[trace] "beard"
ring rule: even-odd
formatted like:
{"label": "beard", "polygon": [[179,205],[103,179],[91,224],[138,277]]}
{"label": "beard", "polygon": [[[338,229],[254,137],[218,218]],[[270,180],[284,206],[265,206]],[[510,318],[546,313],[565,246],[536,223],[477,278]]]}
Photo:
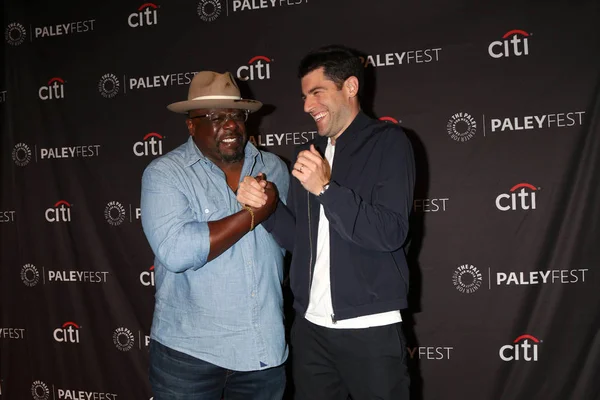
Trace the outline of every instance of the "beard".
{"label": "beard", "polygon": [[222,152],[219,146],[217,146],[217,151],[220,157],[223,162],[231,164],[239,162],[243,160],[245,156],[245,147],[246,143],[245,142],[239,146],[232,152]]}

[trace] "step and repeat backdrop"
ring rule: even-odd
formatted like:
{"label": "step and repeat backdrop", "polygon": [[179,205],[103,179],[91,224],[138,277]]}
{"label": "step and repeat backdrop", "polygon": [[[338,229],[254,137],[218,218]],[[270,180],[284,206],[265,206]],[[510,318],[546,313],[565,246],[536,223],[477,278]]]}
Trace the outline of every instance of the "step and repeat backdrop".
{"label": "step and repeat backdrop", "polygon": [[238,78],[244,96],[264,101],[265,107],[248,121],[253,143],[290,163],[295,145],[305,143],[317,135],[313,121],[304,113],[296,64],[307,51],[325,44],[343,44],[359,49],[366,74],[364,108],[371,116],[403,126],[413,145],[418,168],[408,256],[411,264],[410,308],[403,311],[414,399],[557,399],[599,399],[600,341],[599,329],[600,197],[600,43],[599,6],[596,1],[554,2],[520,1],[485,3],[471,1],[249,0],[106,1],[99,3],[6,0],[3,4],[3,43],[0,85],[1,142],[0,155],[0,400],[148,400],[153,397],[147,379],[149,334],[154,302],[153,256],[142,231],[140,220],[140,180],[145,165],[188,140],[183,116],[169,112],[165,105],[187,98],[188,83],[199,70],[230,71]]}

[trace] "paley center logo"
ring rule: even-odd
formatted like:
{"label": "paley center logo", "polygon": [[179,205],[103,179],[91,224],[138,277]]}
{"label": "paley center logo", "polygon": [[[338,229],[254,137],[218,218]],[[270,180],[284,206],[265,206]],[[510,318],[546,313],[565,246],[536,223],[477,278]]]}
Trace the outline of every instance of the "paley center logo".
{"label": "paley center logo", "polygon": [[133,152],[136,156],[140,157],[145,156],[155,156],[162,155],[163,153],[162,141],[165,137],[155,132],[150,132],[143,137],[143,140],[134,143],[133,148]]}
{"label": "paley center logo", "polygon": [[21,279],[26,286],[32,287],[38,284],[40,278],[40,274],[36,266],[32,264],[25,264],[22,268],[20,273]]}
{"label": "paley center logo", "polygon": [[474,265],[468,264],[463,264],[456,269],[453,274],[452,277],[453,284],[458,291],[462,293],[471,294],[478,290],[481,286],[483,281],[483,277],[481,272]]}
{"label": "paley center logo", "polygon": [[[117,400],[117,394],[113,393],[98,392],[76,389],[66,389],[60,388],[55,385],[52,385],[53,390],[52,391],[54,400]],[[33,382],[31,389],[33,400],[50,400],[50,391],[48,385],[40,380],[37,380]]]}
{"label": "paley center logo", "polygon": [[[116,348],[121,351],[124,352],[130,351],[135,345],[135,337],[133,331],[125,327],[120,327],[115,329],[113,333],[113,342]],[[150,336],[144,334],[140,331],[138,331],[137,334],[139,338],[138,343],[138,349],[141,350],[143,345],[147,349],[149,346],[150,340]]]}
{"label": "paley center logo", "polygon": [[[226,15],[230,13],[253,11],[271,8],[294,6],[303,5],[308,3],[308,0],[235,0],[224,2],[221,0],[200,0],[197,4],[196,11],[201,20],[205,22],[213,22],[222,15],[224,10]],[[230,3],[230,9],[228,8]]]}
{"label": "paley center logo", "polygon": [[[565,128],[579,126],[583,126],[585,111],[565,111],[554,113],[505,117],[492,117],[484,115],[481,116],[481,124],[484,138],[491,133],[511,131],[521,131]],[[451,116],[446,125],[446,129],[449,136],[454,140],[460,142],[465,142],[473,138],[477,132],[478,127],[476,119],[473,115],[461,111]]]}
{"label": "paley center logo", "polygon": [[[122,80],[126,83],[124,86],[124,95],[128,91],[176,86],[188,85],[197,73],[195,70],[191,72],[180,72],[161,75],[143,76],[129,76],[123,75]],[[105,73],[99,80],[97,84],[98,90],[101,95],[106,98],[113,98],[120,92],[121,82],[117,75],[112,73]]]}
{"label": "paley center logo", "polygon": [[18,166],[24,167],[30,163],[33,157],[35,157],[35,163],[44,160],[56,159],[87,158],[99,156],[99,150],[101,146],[100,144],[87,145],[55,147],[44,148],[35,146],[33,152],[29,145],[25,143],[17,143],[12,150],[12,158],[15,164]]}
{"label": "paley center logo", "polygon": [[238,68],[236,74],[237,78],[242,81],[255,80],[266,80],[271,78],[271,73],[270,68],[271,64],[274,60],[269,58],[265,56],[260,55],[251,58],[248,62],[247,65],[243,65]]}
{"label": "paley center logo", "polygon": [[295,132],[275,133],[258,134],[249,137],[249,141],[258,147],[266,147],[290,145],[297,145],[304,144],[315,138],[317,131],[299,131]]}
{"label": "paley center logo", "polygon": [[502,360],[506,362],[515,361],[538,361],[538,347],[543,341],[529,334],[525,334],[520,336],[519,336],[510,344],[502,346],[499,350],[499,355]]}
{"label": "paley center logo", "polygon": [[37,380],[32,383],[31,390],[32,396],[34,400],[48,400],[50,396],[50,391],[46,383],[43,382],[39,380]]}
{"label": "paley center logo", "polygon": [[140,283],[144,286],[148,287],[150,286],[154,287],[155,285],[155,267],[153,264],[147,271],[143,271],[140,275],[139,277]]}
{"label": "paley center logo", "polygon": [[5,37],[6,43],[13,46],[17,46],[22,44],[26,40],[27,36],[27,32],[24,26],[17,22],[13,22],[8,24],[8,25],[5,29]]}
{"label": "paley center logo", "polygon": [[119,92],[120,86],[120,82],[117,76],[111,73],[107,73],[102,76],[98,82],[98,89],[101,95],[106,98],[112,98],[116,96]]}
{"label": "paley center logo", "polygon": [[80,329],[83,328],[76,323],[71,321],[63,323],[61,327],[56,328],[53,332],[53,337],[56,342],[63,343],[80,343]]}
{"label": "paley center logo", "polygon": [[488,47],[488,54],[493,58],[500,58],[514,56],[524,56],[529,55],[529,45],[528,40],[531,34],[523,30],[515,29],[507,32],[503,35],[501,40],[491,42]]}
{"label": "paley center logo", "polygon": [[65,98],[65,92],[64,88],[66,81],[59,77],[54,77],[49,80],[47,84],[40,87],[38,91],[38,95],[41,100],[52,100],[61,99]]}
{"label": "paley center logo", "polygon": [[218,18],[221,14],[223,8],[220,0],[200,0],[197,6],[197,13],[201,20],[205,22],[212,22]]}
{"label": "paley center logo", "polygon": [[43,284],[64,283],[106,283],[107,281],[109,272],[103,271],[77,270],[55,270],[47,269],[43,267],[41,272],[35,265],[29,263],[22,266],[20,276],[23,283],[27,286],[32,287],[37,285],[41,277]]}
{"label": "paley center logo", "polygon": [[451,116],[447,123],[446,127],[448,135],[454,140],[462,143],[468,141],[474,137],[477,131],[477,124],[475,118],[471,115],[465,112],[458,112]]}
{"label": "paley center logo", "polygon": [[409,50],[398,52],[367,55],[366,57],[360,56],[360,59],[365,68],[369,67],[381,67],[401,65],[418,64],[435,62],[439,62],[439,54],[443,48],[426,48],[428,49]]}
{"label": "paley center logo", "polygon": [[144,3],[136,10],[138,11],[129,15],[128,20],[128,25],[133,28],[154,25],[158,24],[158,16],[157,9],[160,7],[153,3]]}
{"label": "paley center logo", "polygon": [[540,190],[541,188],[528,183],[519,183],[511,188],[508,193],[503,193],[497,196],[495,202],[496,208],[502,211],[535,210],[536,208],[536,192]]}
{"label": "paley center logo", "polygon": [[121,202],[113,200],[108,202],[104,210],[104,215],[105,219],[110,225],[115,226],[119,226],[128,219],[131,223],[134,219],[138,221],[141,217],[141,208],[139,207],[134,208],[132,204],[128,204],[127,209]]}
{"label": "paley center logo", "polygon": [[28,165],[31,160],[32,156],[32,152],[30,148],[27,144],[23,143],[19,143],[14,146],[12,153],[12,158],[16,165],[20,166],[24,166]]}

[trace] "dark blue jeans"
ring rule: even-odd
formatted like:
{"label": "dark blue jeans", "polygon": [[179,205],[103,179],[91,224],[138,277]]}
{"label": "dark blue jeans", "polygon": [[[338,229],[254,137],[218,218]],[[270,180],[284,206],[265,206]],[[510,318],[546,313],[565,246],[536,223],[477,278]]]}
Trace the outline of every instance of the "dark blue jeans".
{"label": "dark blue jeans", "polygon": [[286,381],[285,369],[283,365],[265,370],[244,372],[228,370],[169,348],[151,339],[150,346],[150,360],[149,379],[154,395],[154,400],[218,400],[222,399],[229,400],[281,400],[285,389]]}

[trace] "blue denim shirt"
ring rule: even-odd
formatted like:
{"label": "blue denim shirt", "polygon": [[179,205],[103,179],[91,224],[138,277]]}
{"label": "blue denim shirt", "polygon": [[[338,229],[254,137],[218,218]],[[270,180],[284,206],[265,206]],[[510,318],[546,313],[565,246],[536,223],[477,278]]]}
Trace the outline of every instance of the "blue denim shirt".
{"label": "blue denim shirt", "polygon": [[[145,170],[142,177],[141,214],[143,230],[155,256],[155,304],[151,332],[151,338],[171,348],[224,368],[240,371],[260,370],[280,365],[287,359],[288,350],[284,334],[282,287],[284,251],[260,224],[212,261],[206,262],[210,249],[208,221],[218,220],[242,210],[235,195],[228,186],[223,171],[202,154],[190,136],[188,142],[152,161]],[[245,148],[245,157],[241,177],[264,172],[268,180],[275,182],[283,202],[288,191],[289,176],[285,163],[275,155],[258,150],[249,141]]]}

